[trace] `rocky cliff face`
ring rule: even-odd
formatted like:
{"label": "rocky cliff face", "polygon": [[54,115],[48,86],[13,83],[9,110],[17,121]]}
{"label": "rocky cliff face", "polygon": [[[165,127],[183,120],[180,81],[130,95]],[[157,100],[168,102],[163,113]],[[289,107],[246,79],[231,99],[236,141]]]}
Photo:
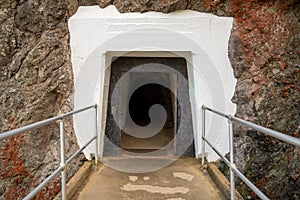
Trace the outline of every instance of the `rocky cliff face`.
{"label": "rocky cliff face", "polygon": [[[235,19],[229,46],[229,56],[238,82],[233,100],[237,105],[237,116],[299,138],[300,124],[300,21],[300,2],[296,0],[289,0],[285,1],[275,0],[166,0],[157,1],[145,0],[57,0],[53,1],[41,0],[5,0],[0,2],[0,128],[0,132],[18,127],[25,124],[47,118],[72,109],[72,102],[71,98],[73,83],[70,59],[69,35],[67,25],[67,21],[80,5],[98,5],[102,7],[112,4],[116,6],[120,12],[137,12],[156,11],[166,13],[182,9],[190,9],[202,12],[207,12],[222,16],[231,16]],[[300,199],[299,189],[300,185],[300,150],[251,130],[235,125],[235,140],[236,162],[239,168],[267,194],[273,199]],[[0,143],[1,168],[0,199],[17,199],[23,197],[31,187],[37,184],[56,168],[59,157],[58,124],[53,124],[42,129],[13,138]],[[67,143],[68,155],[77,148],[71,122],[67,120]],[[38,195],[38,199],[44,199],[48,196],[54,196],[59,190],[59,181],[57,180],[50,184]],[[240,188],[244,196],[256,197],[241,184]],[[70,177],[79,166],[79,160],[71,168]]]}
{"label": "rocky cliff face", "polygon": [[[67,4],[63,1],[22,1],[6,0],[0,2],[0,20],[1,24],[0,39],[0,106],[0,131],[10,130],[29,123],[34,122],[68,111],[72,110],[72,101],[70,96],[73,88],[72,71],[70,60],[69,35],[66,23],[69,15]],[[59,129],[58,124],[52,124],[41,129],[32,131],[22,135],[6,140],[0,144],[1,159],[0,164],[0,199],[19,199],[29,192],[31,188],[39,183],[53,171],[57,168],[59,161]],[[72,130],[72,124],[70,119],[66,120],[67,146],[68,156],[77,150],[76,140]],[[52,196],[60,190],[58,178],[37,195],[37,199],[46,199],[47,195]],[[78,160],[72,164],[69,176],[73,174],[79,164]]]}

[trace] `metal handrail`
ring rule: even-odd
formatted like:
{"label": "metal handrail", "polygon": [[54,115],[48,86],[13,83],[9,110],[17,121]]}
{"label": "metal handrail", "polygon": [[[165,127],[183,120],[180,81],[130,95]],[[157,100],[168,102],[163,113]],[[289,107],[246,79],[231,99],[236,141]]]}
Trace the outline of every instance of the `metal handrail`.
{"label": "metal handrail", "polygon": [[[33,198],[43,187],[60,173],[61,173],[61,189],[62,199],[65,200],[66,198],[66,175],[65,170],[68,164],[75,158],[94,140],[98,143],[97,126],[97,104],[96,104],[86,107],[57,116],[44,120],[37,122],[12,130],[4,132],[0,134],[0,141],[20,134],[32,129],[44,126],[54,122],[59,121],[60,123],[60,143],[61,161],[60,166],[49,176],[25,197],[23,200],[29,200]],[[69,158],[66,161],[65,156],[65,140],[64,123],[63,119],[69,116],[71,116],[84,111],[91,109],[91,108],[95,108],[95,136],[92,138]],[[96,143],[95,157],[95,161],[97,165],[98,148]]]}
{"label": "metal handrail", "polygon": [[[216,110],[209,108],[202,104],[202,165],[204,165],[205,159],[205,143],[207,143],[220,157],[230,169],[231,200],[235,200],[235,190],[234,173],[254,192],[263,200],[268,200],[269,198],[260,190],[246,177],[237,169],[234,163],[233,140],[233,135],[232,122],[236,122],[239,123],[263,133],[293,145],[300,147],[300,139],[293,137],[271,129],[267,128],[261,126],[247,121],[233,116],[230,114],[225,114]],[[206,110],[228,119],[229,146],[230,160],[229,160],[224,156],[206,139],[205,128],[205,112]]]}
{"label": "metal handrail", "polygon": [[91,106],[90,106],[73,111],[63,114],[50,118],[40,121],[27,125],[24,126],[16,129],[4,132],[0,134],[0,141],[1,141],[8,138],[22,133],[23,132],[36,128],[47,125],[56,121],[61,120],[67,117],[84,111],[95,107],[98,105],[93,105]]}

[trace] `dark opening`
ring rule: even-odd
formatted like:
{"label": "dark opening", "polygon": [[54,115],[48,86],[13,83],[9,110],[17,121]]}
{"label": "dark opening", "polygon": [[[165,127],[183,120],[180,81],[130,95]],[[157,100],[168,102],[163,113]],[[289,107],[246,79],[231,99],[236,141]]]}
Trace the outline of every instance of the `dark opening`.
{"label": "dark opening", "polygon": [[[143,85],[134,91],[132,95],[129,100],[129,116],[127,118],[131,117],[133,122],[140,126],[146,126],[150,124],[151,120],[149,116],[149,110],[154,104],[158,104],[164,107],[167,114],[167,118],[163,128],[160,132],[155,135],[151,137],[145,138],[134,137],[129,135],[122,131],[121,136],[121,148],[128,151],[137,152],[145,152],[154,151],[159,149],[163,149],[168,144],[173,142],[174,136],[174,124],[172,106],[172,93],[170,89],[162,85],[152,83]],[[134,80],[141,78],[145,78],[146,75],[150,79],[155,79],[160,75],[166,82],[170,83],[169,74],[147,73],[132,74],[133,87],[134,85]],[[173,147],[165,150],[167,151],[174,152],[174,146],[170,146]],[[131,91],[131,88],[128,89]]]}
{"label": "dark opening", "polygon": [[171,96],[171,91],[167,88],[161,85],[155,84],[146,84],[137,89],[133,94],[130,99],[129,104],[129,112],[132,119],[135,123],[141,126],[145,126],[149,124],[150,123],[149,110],[154,104],[159,104],[163,106],[166,110],[167,112],[167,122],[166,124],[168,128],[172,128],[173,126],[173,114],[171,105],[172,101]]}

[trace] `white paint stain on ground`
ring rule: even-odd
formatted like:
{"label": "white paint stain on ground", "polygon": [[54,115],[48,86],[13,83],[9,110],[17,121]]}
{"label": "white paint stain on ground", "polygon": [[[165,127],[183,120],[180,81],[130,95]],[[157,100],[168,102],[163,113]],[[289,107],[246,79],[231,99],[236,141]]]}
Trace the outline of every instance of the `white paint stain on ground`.
{"label": "white paint stain on ground", "polygon": [[168,199],[164,199],[167,200],[186,200],[182,198],[170,198]]}
{"label": "white paint stain on ground", "polygon": [[137,176],[136,176],[129,176],[129,180],[134,182],[139,179],[138,178]]}
{"label": "white paint stain on ground", "polygon": [[144,179],[142,180],[148,181],[146,180],[150,180],[150,177],[146,176],[142,178]]}
{"label": "white paint stain on ground", "polygon": [[195,177],[194,176],[187,173],[181,172],[177,172],[173,173],[173,175],[174,177],[189,181],[193,181],[191,180]]}
{"label": "white paint stain on ground", "polygon": [[174,188],[168,187],[164,187],[148,185],[133,185],[130,183],[127,184],[120,188],[125,191],[136,191],[140,190],[152,193],[169,194],[174,194],[178,193],[185,194],[189,192],[189,189],[185,187],[172,187]]}

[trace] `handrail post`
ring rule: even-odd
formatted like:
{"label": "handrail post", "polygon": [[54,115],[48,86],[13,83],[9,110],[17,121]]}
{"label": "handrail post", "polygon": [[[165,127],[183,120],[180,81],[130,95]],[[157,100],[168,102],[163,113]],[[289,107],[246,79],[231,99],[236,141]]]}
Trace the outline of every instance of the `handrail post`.
{"label": "handrail post", "polygon": [[205,108],[206,108],[203,104],[202,107],[202,166],[204,165],[205,161]]}
{"label": "handrail post", "polygon": [[62,200],[66,200],[66,167],[65,150],[65,137],[64,126],[64,122],[62,118],[59,122],[60,124],[60,148],[61,158],[61,162],[60,164],[62,168],[61,175],[61,190]]}
{"label": "handrail post", "polygon": [[230,160],[230,179],[231,195],[231,200],[234,200],[235,198],[235,186],[234,173],[233,169],[234,165],[234,159],[233,142],[233,134],[232,123],[231,119],[232,117],[233,116],[229,115],[228,120],[228,124],[229,140],[229,144]]}
{"label": "handrail post", "polygon": [[98,107],[96,103],[95,106],[95,138],[96,136],[95,143],[96,143],[95,146],[95,163],[97,167],[98,161],[99,150],[98,143],[98,118],[97,120],[98,116]]}

